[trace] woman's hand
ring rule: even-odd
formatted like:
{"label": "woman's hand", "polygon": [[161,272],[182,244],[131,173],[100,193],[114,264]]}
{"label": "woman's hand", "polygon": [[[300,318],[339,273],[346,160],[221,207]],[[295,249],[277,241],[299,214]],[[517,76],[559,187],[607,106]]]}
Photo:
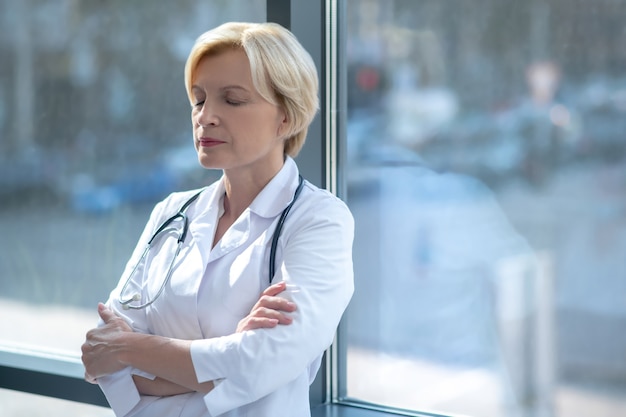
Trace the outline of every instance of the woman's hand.
{"label": "woman's hand", "polygon": [[86,340],[82,346],[82,361],[85,367],[85,379],[91,383],[96,383],[96,378],[111,374],[126,367],[120,361],[118,355],[121,351],[123,346],[119,337],[127,332],[133,332],[132,328],[121,318],[110,309],[101,303],[98,306],[98,313],[104,322],[103,326],[88,331],[86,335]]}
{"label": "woman's hand", "polygon": [[259,300],[254,306],[248,316],[241,320],[237,327],[237,333],[249,330],[264,328],[272,328],[280,324],[291,324],[292,318],[285,314],[296,310],[296,305],[288,300],[277,296],[286,289],[286,283],[282,281],[267,288],[262,294]]}

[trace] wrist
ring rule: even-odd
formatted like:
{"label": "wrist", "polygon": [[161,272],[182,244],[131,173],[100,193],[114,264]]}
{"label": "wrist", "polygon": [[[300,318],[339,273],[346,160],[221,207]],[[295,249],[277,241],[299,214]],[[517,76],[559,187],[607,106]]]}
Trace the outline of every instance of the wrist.
{"label": "wrist", "polygon": [[142,335],[132,332],[121,332],[118,336],[116,341],[118,346],[117,359],[119,363],[125,366],[133,366],[133,352],[135,351],[137,342],[137,337]]}

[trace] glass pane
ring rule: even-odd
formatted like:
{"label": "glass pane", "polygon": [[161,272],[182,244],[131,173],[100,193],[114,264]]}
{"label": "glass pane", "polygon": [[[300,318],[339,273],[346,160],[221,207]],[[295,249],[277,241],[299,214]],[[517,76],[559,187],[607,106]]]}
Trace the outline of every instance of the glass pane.
{"label": "glass pane", "polygon": [[348,99],[348,201],[356,220],[355,254],[356,292],[346,317],[344,341],[347,357],[340,391],[343,398],[399,408],[486,417],[517,416],[626,416],[626,110],[626,3],[607,0],[539,0],[517,1],[483,0],[351,0],[346,4]]}
{"label": "glass pane", "polygon": [[173,190],[188,189],[212,181],[218,174],[200,169],[192,142],[190,112],[183,81],[183,64],[196,37],[208,29],[229,20],[265,21],[265,0],[181,0],[176,2],[0,0],[0,229],[2,233],[0,259],[0,343],[26,344],[78,352],[86,331],[97,321],[96,303],[107,299],[136,243],[154,203]]}

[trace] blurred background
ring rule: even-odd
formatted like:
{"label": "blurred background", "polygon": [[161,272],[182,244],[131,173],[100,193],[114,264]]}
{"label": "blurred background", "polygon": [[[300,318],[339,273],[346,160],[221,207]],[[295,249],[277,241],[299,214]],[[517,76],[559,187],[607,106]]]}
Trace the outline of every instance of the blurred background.
{"label": "blurred background", "polygon": [[[347,319],[346,397],[404,408],[478,416],[626,416],[626,13],[626,3],[606,0],[542,0],[392,1],[354,0],[346,3],[348,202],[356,218],[355,267],[358,285]],[[374,392],[365,374],[379,381]]]}
{"label": "blurred background", "polygon": [[[626,3],[613,0],[464,0],[350,0],[340,3],[342,26],[346,148],[343,163],[347,202],[356,219],[355,260],[356,291],[340,334],[340,396],[346,400],[395,408],[484,417],[562,417],[626,415],[626,29]],[[227,20],[265,21],[265,1],[179,0],[175,7],[164,2],[72,0],[0,0],[0,224],[3,235],[0,253],[0,317],[0,342],[78,352],[85,331],[96,322],[94,306],[112,290],[154,204],[172,191],[201,186],[217,179],[220,174],[199,168],[192,144],[189,107],[183,85],[183,63],[197,35]],[[49,415],[54,406],[27,408],[33,402],[30,395],[0,390],[0,415]]]}

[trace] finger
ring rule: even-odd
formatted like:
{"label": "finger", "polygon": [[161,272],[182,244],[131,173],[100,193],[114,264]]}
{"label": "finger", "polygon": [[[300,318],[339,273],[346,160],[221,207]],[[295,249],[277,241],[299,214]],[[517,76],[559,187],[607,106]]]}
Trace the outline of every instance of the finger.
{"label": "finger", "polygon": [[263,308],[255,309],[251,314],[250,318],[259,319],[264,319],[262,318],[276,320],[281,324],[290,324],[293,320],[292,318],[276,310]]}
{"label": "finger", "polygon": [[97,384],[97,380],[98,379],[94,378],[86,372],[85,373],[84,379],[89,383],[93,384]]}
{"label": "finger", "polygon": [[276,326],[278,323],[280,321],[274,318],[260,317],[252,317],[248,322],[248,326],[250,329],[261,328],[272,328]]}
{"label": "finger", "polygon": [[267,288],[263,291],[262,295],[272,296],[276,296],[282,292],[286,289],[286,283],[285,281],[281,281],[275,284],[274,284]]}
{"label": "finger", "polygon": [[279,322],[279,320],[273,318],[259,317],[250,317],[243,328],[243,330],[252,330],[262,328],[273,328],[277,326]]}
{"label": "finger", "polygon": [[239,322],[236,332],[240,333],[244,331],[257,329],[262,328],[272,328],[276,326],[279,322],[279,320],[275,319],[260,317],[247,317],[247,318]]}
{"label": "finger", "polygon": [[289,312],[294,312],[297,308],[296,304],[288,300],[281,297],[262,296],[261,298],[255,307],[258,308],[266,308],[280,311]]}
{"label": "finger", "polygon": [[278,320],[279,320],[279,324],[284,325],[288,325],[292,323],[293,321],[293,319],[289,316],[282,314],[281,314]]}
{"label": "finger", "polygon": [[110,309],[105,305],[103,303],[99,303],[98,306],[98,313],[99,315],[105,323],[109,323],[109,322],[117,317],[113,310]]}

